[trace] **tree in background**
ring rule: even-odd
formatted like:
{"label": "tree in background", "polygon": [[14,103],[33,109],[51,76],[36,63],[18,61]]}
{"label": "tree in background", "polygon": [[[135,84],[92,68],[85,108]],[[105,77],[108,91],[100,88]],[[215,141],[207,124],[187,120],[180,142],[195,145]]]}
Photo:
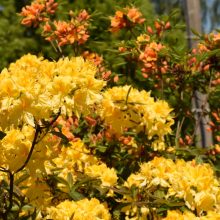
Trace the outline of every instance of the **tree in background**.
{"label": "tree in background", "polygon": [[22,55],[29,50],[30,52],[37,49],[37,45],[36,41],[32,38],[28,38],[28,33],[25,28],[21,27],[20,23],[16,14],[17,10],[16,9],[15,1],[13,0],[9,0],[7,1],[1,1],[0,6],[0,61],[0,65],[1,69]]}
{"label": "tree in background", "polygon": [[213,0],[209,1],[201,0],[202,16],[202,23],[203,29],[205,33],[208,33],[215,29],[220,27],[220,2],[217,0]]}
{"label": "tree in background", "polygon": [[[220,2],[217,0],[210,0],[208,1],[204,0],[200,0],[201,7],[202,27],[202,28],[205,33],[208,33],[212,31],[220,26]],[[184,0],[151,0],[151,1],[154,5],[155,10],[157,14],[160,14],[169,13],[172,9],[177,7],[181,10],[182,18],[183,20],[184,18],[184,11],[183,13],[184,7]]]}
{"label": "tree in background", "polygon": [[[21,10],[21,8],[31,2],[28,0],[23,0],[19,1],[13,0],[3,0],[0,4],[0,67],[1,69],[8,66],[9,63],[17,59],[24,54],[29,53],[37,54],[42,53],[45,57],[54,59],[58,58],[57,54],[51,48],[48,44],[41,36],[41,32],[31,27],[27,28],[20,25],[20,20],[18,14]],[[91,49],[95,52],[102,54],[108,54],[109,62],[110,60],[113,66],[113,62],[114,58],[110,56],[112,54],[105,50],[111,48],[112,36],[106,31],[109,25],[109,20],[105,18],[111,15],[115,9],[116,3],[120,5],[124,5],[128,2],[122,1],[108,0],[104,2],[100,0],[90,1],[91,0],[83,1],[73,1],[75,0],[63,1],[59,0],[58,2],[60,6],[58,12],[56,16],[57,19],[64,19],[68,17],[67,11],[71,10],[75,11],[83,8],[88,9],[89,13],[95,13],[95,25],[90,31],[92,40],[86,45],[87,49]],[[152,19],[153,11],[152,7],[149,1],[139,0],[135,2],[137,6],[142,8],[144,15]],[[72,48],[66,48],[66,53],[73,54]],[[101,43],[104,37],[106,39],[107,35],[110,39],[104,43]],[[102,13],[97,14],[98,11]]]}

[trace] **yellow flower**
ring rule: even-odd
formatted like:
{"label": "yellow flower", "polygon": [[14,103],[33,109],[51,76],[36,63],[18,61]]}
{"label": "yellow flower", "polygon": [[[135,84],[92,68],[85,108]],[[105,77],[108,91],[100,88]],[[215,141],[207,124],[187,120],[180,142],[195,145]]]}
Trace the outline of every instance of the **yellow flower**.
{"label": "yellow flower", "polygon": [[203,192],[200,192],[195,195],[195,199],[196,209],[198,214],[202,213],[203,211],[207,211],[214,210],[214,206],[216,202],[215,194],[214,196],[213,194],[202,191]]}
{"label": "yellow flower", "polygon": [[6,136],[1,140],[0,141],[0,152],[1,150],[0,159],[0,166],[5,168],[6,169],[10,169],[11,172],[15,171],[21,167],[24,163],[29,153],[30,148],[31,148],[33,132],[34,132],[32,127],[30,127],[29,133],[26,133],[24,128],[23,131],[16,129],[12,129],[6,132]]}
{"label": "yellow flower", "polygon": [[[57,167],[61,169],[61,168],[69,170],[69,172],[73,172],[73,167],[77,166],[78,171],[83,172],[85,167],[95,164],[98,162],[98,159],[92,155],[91,155],[89,151],[86,147],[82,141],[83,140],[77,140],[79,141],[71,142],[70,141],[70,146],[66,147],[67,146],[61,146],[61,149],[58,149],[58,153],[56,157],[56,158],[53,159],[53,163],[56,164]],[[61,174],[62,176],[62,171]]]}
{"label": "yellow flower", "polygon": [[46,183],[46,182],[39,179],[31,178],[24,182],[26,183],[22,183],[23,187],[27,187],[27,189],[21,191],[24,193],[24,194],[28,199],[30,203],[39,209],[43,210],[44,209],[50,204],[52,196],[50,192],[50,189]]}
{"label": "yellow flower", "polygon": [[127,187],[131,187],[133,185],[140,187],[142,187],[146,186],[149,181],[148,181],[146,177],[141,174],[137,173],[139,174],[131,174],[128,178],[124,185]]}
{"label": "yellow flower", "polygon": [[[90,153],[90,152],[86,147],[82,141],[83,140],[78,140],[74,142],[69,142],[69,146],[58,146],[54,148],[53,149],[54,152],[50,152],[54,154],[55,155],[52,155],[53,158],[45,163],[46,173],[50,174],[55,172],[58,176],[64,179],[67,179],[68,175],[72,176],[74,183],[76,180],[77,176],[77,172],[85,172],[85,168],[98,163],[98,159]],[[63,191],[68,192],[68,189],[69,190],[67,186],[59,182],[58,187]]]}
{"label": "yellow flower", "polygon": [[[147,190],[152,187],[162,186],[168,190],[164,198],[174,197],[185,200],[185,206],[192,211],[196,211],[198,215],[204,215],[205,212],[211,211],[220,212],[220,202],[219,198],[220,192],[220,184],[214,174],[212,167],[208,164],[196,164],[195,161],[189,161],[187,162],[181,159],[179,159],[175,162],[169,159],[166,159],[162,157],[156,157],[151,161],[147,162],[140,165],[140,171],[134,174],[130,175],[124,185],[128,187],[134,185],[140,188],[140,190]],[[125,201],[128,197],[124,197]]]}
{"label": "yellow flower", "polygon": [[24,114],[25,112],[33,115],[36,120],[41,119],[49,119],[54,112],[61,108],[62,110],[62,114],[72,115],[73,112],[79,116],[82,114],[88,114],[92,104],[100,102],[101,97],[100,92],[106,83],[102,80],[95,79],[96,67],[88,61],[84,61],[82,57],[60,59],[58,62],[51,62],[40,57],[38,57],[29,54],[22,57],[14,63],[12,63],[8,69],[4,69],[0,75],[0,84],[1,88],[0,93],[0,128],[5,129],[12,124],[16,127],[23,124]]}
{"label": "yellow flower", "polygon": [[181,220],[220,220],[220,213],[217,213],[212,211],[208,211],[207,214],[207,215],[199,217],[195,216],[196,215],[189,211],[186,211],[182,213],[181,211],[177,210],[168,210],[167,216],[161,220],[178,220],[176,219]]}
{"label": "yellow flower", "polygon": [[125,130],[130,129],[138,133],[143,131],[147,136],[149,140],[157,137],[156,141],[151,146],[156,150],[162,150],[166,147],[163,140],[165,134],[171,133],[171,129],[170,127],[174,122],[170,115],[171,109],[165,101],[154,101],[150,94],[145,91],[139,91],[127,85],[122,87],[114,87],[108,90],[103,93],[103,99],[101,103],[100,114],[106,125],[110,127],[112,132],[118,136],[122,135]]}
{"label": "yellow flower", "polygon": [[65,200],[55,207],[51,206],[52,207],[47,208],[47,212],[48,214],[46,218],[46,219],[61,220],[70,220],[77,208],[77,204],[75,202],[67,200]]}
{"label": "yellow flower", "polygon": [[[192,213],[188,214],[188,212],[185,216],[181,211],[177,210],[168,210],[168,212],[167,217],[163,218],[163,220],[178,220],[176,219],[181,220],[191,220],[196,219],[196,216]],[[187,219],[186,217],[187,215]]]}
{"label": "yellow flower", "polygon": [[106,166],[107,165],[103,163],[99,165],[94,164],[85,168],[85,173],[89,176],[94,178],[98,178],[102,181],[102,185],[105,186],[114,186],[117,182],[117,177],[118,179],[116,172],[113,168],[109,168]]}
{"label": "yellow flower", "polygon": [[209,211],[208,211],[206,216],[203,216],[199,219],[204,220],[220,220],[220,213],[219,212]]}
{"label": "yellow flower", "polygon": [[45,219],[62,220],[68,220],[72,219],[77,220],[96,220],[94,219],[101,220],[108,220],[112,219],[107,208],[105,204],[100,203],[96,198],[91,198],[93,199],[89,200],[86,198],[76,202],[72,201],[65,200],[55,207],[53,207],[47,208],[47,212],[48,214]]}

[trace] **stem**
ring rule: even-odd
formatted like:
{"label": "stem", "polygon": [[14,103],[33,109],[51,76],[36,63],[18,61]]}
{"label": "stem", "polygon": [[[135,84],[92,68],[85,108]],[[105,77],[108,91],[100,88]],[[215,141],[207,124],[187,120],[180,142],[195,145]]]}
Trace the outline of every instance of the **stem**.
{"label": "stem", "polygon": [[10,170],[9,173],[10,184],[9,195],[9,207],[8,207],[7,211],[8,213],[11,209],[13,204],[13,197],[14,183],[14,175]]}
{"label": "stem", "polygon": [[4,214],[4,219],[8,220],[7,219],[7,213],[9,213],[13,205],[13,199],[14,183],[14,172],[13,174],[10,170],[6,170],[6,169],[1,167],[0,170],[2,172],[8,173],[9,175],[10,184],[9,187],[9,205],[7,209],[6,207],[6,212]]}
{"label": "stem", "polygon": [[185,117],[183,117],[181,121],[179,120],[177,124],[177,127],[175,139],[175,144],[178,149],[179,147],[179,141],[178,140],[180,136],[180,133],[182,129],[183,123],[185,119]]}
{"label": "stem", "polygon": [[57,40],[56,41],[57,46],[58,50],[58,51],[61,57],[65,57],[63,56],[63,52]]}
{"label": "stem", "polygon": [[46,128],[49,129],[57,119],[59,116],[61,112],[61,110],[60,108],[58,113],[49,124],[45,127],[41,127],[39,124],[35,123],[36,125],[36,127],[33,141],[32,142],[31,148],[27,157],[23,165],[14,172],[14,173],[9,170],[6,169],[2,167],[0,167],[0,171],[3,172],[8,173],[9,175],[9,179],[10,183],[9,188],[9,205],[7,209],[6,208],[6,213],[4,213],[4,217],[3,215],[4,220],[7,220],[7,213],[9,213],[10,212],[13,205],[13,200],[14,182],[14,175],[19,172],[23,170],[29,162],[34,150],[34,148],[38,142],[37,140],[40,133],[41,133],[42,129]]}
{"label": "stem", "polygon": [[56,53],[58,52],[58,51],[56,47],[52,41],[50,41],[51,44]]}
{"label": "stem", "polygon": [[163,100],[164,96],[164,86],[163,75],[160,71],[161,83],[160,81],[161,85],[161,97]]}
{"label": "stem", "polygon": [[[56,121],[59,116],[61,112],[61,110],[60,108],[58,113],[50,123],[49,125],[45,127],[41,127],[40,125],[36,123],[36,128],[35,132],[34,137],[31,148],[29,152],[28,156],[25,161],[23,165],[18,169],[13,173],[15,174],[19,172],[25,168],[25,167],[28,163],[31,157],[35,146],[39,141],[37,141],[37,139],[39,135],[40,134],[42,129],[45,128],[49,129],[52,124]],[[43,137],[48,133],[46,132],[44,136]],[[41,138],[40,140],[42,140]]]}
{"label": "stem", "polygon": [[131,91],[132,87],[133,86],[130,86],[127,93],[126,98],[125,105],[127,106],[129,95]]}
{"label": "stem", "polygon": [[133,35],[134,38],[137,38],[136,34],[133,32],[132,28],[132,26],[129,30],[131,34],[129,38],[130,38],[129,41]]}
{"label": "stem", "polygon": [[36,143],[37,144],[38,143],[45,137],[49,130],[50,126],[52,126],[55,121],[57,120],[61,113],[61,108],[60,108],[57,114],[49,124],[49,125],[44,126],[40,126],[41,129],[46,129],[46,131],[42,137],[40,138],[39,139]]}
{"label": "stem", "polygon": [[14,174],[18,173],[19,172],[25,168],[25,167],[28,163],[32,155],[35,145],[36,145],[38,136],[41,131],[41,129],[39,125],[37,124],[36,123],[36,128],[35,132],[34,137],[31,148],[29,152],[28,156],[25,161],[23,165],[14,172]]}

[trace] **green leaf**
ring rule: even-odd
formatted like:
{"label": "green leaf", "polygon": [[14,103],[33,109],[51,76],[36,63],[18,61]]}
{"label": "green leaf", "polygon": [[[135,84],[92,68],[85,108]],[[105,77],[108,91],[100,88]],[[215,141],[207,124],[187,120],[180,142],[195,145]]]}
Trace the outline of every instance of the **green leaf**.
{"label": "green leaf", "polygon": [[63,133],[55,131],[51,131],[52,134],[58,136],[56,137],[60,137],[63,141],[63,142],[67,144],[68,142],[69,144],[69,140]]}
{"label": "green leaf", "polygon": [[130,92],[131,92],[132,86],[130,86],[127,93],[126,98],[125,105],[127,105]]}
{"label": "green leaf", "polygon": [[73,185],[75,183],[73,182],[73,178],[71,173],[68,173],[67,176],[67,181],[69,185],[70,189]]}
{"label": "green leaf", "polygon": [[156,192],[155,190],[154,196],[158,197],[159,198],[164,198],[165,196],[165,194],[163,190],[157,190]]}
{"label": "green leaf", "polygon": [[24,205],[22,208],[22,210],[23,210],[27,211],[33,209],[33,206],[28,205]]}
{"label": "green leaf", "polygon": [[126,52],[121,53],[118,55],[122,56],[125,56],[130,54],[132,53],[128,51]]}
{"label": "green leaf", "polygon": [[200,37],[200,33],[195,30],[196,29],[191,29],[192,33],[197,36]]}
{"label": "green leaf", "polygon": [[80,193],[76,191],[73,189],[72,189],[69,194],[74,201],[78,201],[84,198],[86,197],[84,196]]}
{"label": "green leaf", "polygon": [[25,173],[25,174],[19,177],[14,183],[16,185],[17,185],[25,180],[29,177],[31,176],[27,173]]}
{"label": "green leaf", "polygon": [[121,66],[126,64],[126,62],[122,62],[120,63],[114,64],[114,67]]}
{"label": "green leaf", "polygon": [[60,183],[65,184],[63,185],[69,186],[69,183],[64,179],[60,177],[55,176],[54,178]]}
{"label": "green leaf", "polygon": [[12,211],[18,211],[19,210],[19,206],[18,205],[14,205],[11,210]]}
{"label": "green leaf", "polygon": [[105,153],[107,149],[107,146],[100,146],[100,144],[97,148],[97,150],[101,152],[101,153]]}
{"label": "green leaf", "polygon": [[157,209],[157,213],[163,212],[167,210],[168,208],[161,207]]}

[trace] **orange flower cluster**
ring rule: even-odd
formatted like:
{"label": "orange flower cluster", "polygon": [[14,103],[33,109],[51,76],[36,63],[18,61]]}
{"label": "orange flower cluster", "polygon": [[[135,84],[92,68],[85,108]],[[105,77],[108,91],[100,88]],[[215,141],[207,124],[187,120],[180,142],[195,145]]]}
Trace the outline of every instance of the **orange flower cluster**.
{"label": "orange flower cluster", "polygon": [[[216,140],[219,145],[220,143],[220,110],[218,107],[218,109],[212,112],[211,115],[211,121],[209,123],[210,129],[214,134],[215,142]],[[219,146],[220,148],[220,145]],[[220,151],[219,152],[220,154]]]}
{"label": "orange flower cluster", "polygon": [[156,20],[155,22],[154,20],[154,25],[155,31],[151,28],[153,27],[148,26],[147,29],[148,33],[151,34],[156,34],[161,37],[163,33],[165,30],[169,30],[171,27],[171,25],[169,21],[165,22],[164,21]]}
{"label": "orange flower cluster", "polygon": [[213,82],[211,82],[213,86],[215,86],[220,85],[220,72],[216,72],[215,77],[214,81],[213,79],[212,81]]}
{"label": "orange flower cluster", "polygon": [[[59,116],[57,120],[54,124],[54,131],[59,132],[60,132],[70,141],[74,141],[78,139],[73,135],[72,129],[74,129],[78,127],[78,119],[75,117],[70,117],[66,119],[61,116]],[[54,135],[54,138],[58,139],[58,136]]]}
{"label": "orange flower cluster", "polygon": [[[210,56],[206,56],[208,57],[202,61],[198,61],[197,56],[202,55],[210,51],[215,51],[213,50],[219,49],[220,43],[220,33],[211,33],[209,34],[204,36],[203,38],[204,40],[196,46],[198,47],[192,50],[192,55],[190,55],[188,63],[191,68],[193,72],[203,72],[208,71],[213,64],[218,60],[214,53]],[[216,73],[216,76],[212,84],[214,85],[218,85],[220,82],[218,79],[220,74]]]}
{"label": "orange flower cluster", "polygon": [[216,144],[217,145],[214,145],[212,149],[207,152],[207,154],[211,155],[215,155],[220,154],[220,145]]}
{"label": "orange flower cluster", "polygon": [[103,80],[108,80],[111,74],[111,71],[106,69],[104,65],[104,61],[102,57],[103,56],[100,56],[96,53],[90,53],[89,51],[85,51],[82,55],[85,59],[89,60],[93,63],[94,63],[97,68],[97,71],[101,76]]}
{"label": "orange flower cluster", "polygon": [[209,70],[210,66],[209,62],[198,62],[198,60],[196,56],[202,54],[203,54],[209,51],[209,50],[206,46],[206,45],[200,43],[200,44],[197,45],[197,48],[195,48],[192,50],[192,54],[189,55],[189,60],[188,62],[189,66],[193,72],[203,72]]}
{"label": "orange flower cluster", "polygon": [[72,11],[70,13],[71,18],[70,22],[62,21],[54,21],[53,24],[53,28],[48,22],[44,25],[43,29],[43,33],[46,37],[46,40],[51,41],[57,40],[59,46],[62,46],[68,44],[72,44],[76,42],[80,45],[81,44],[83,44],[88,40],[89,36],[87,26],[88,28],[89,23],[88,21],[90,17],[87,11],[85,10],[81,10],[78,15],[75,16]]}
{"label": "orange flower cluster", "polygon": [[132,7],[132,8],[127,7],[122,10],[124,11],[116,11],[115,16],[113,17],[111,17],[111,26],[110,31],[113,32],[117,32],[121,29],[125,28],[129,28],[136,25],[137,24],[142,24],[145,20],[146,19],[142,17],[142,13],[136,8]]}
{"label": "orange flower cluster", "polygon": [[149,73],[161,73],[163,74],[167,72],[168,66],[167,61],[165,60],[160,61],[158,66],[159,52],[166,46],[164,46],[160,43],[152,42],[145,44],[144,50],[141,51],[139,56],[139,60],[140,60],[143,66],[141,70],[144,77],[147,78]]}
{"label": "orange flower cluster", "polygon": [[24,25],[29,27],[31,26],[36,27],[42,22],[48,21],[50,19],[46,16],[49,14],[54,14],[57,8],[58,4],[59,3],[55,3],[54,0],[36,0],[32,2],[32,4],[23,8],[22,7],[22,12],[19,14],[23,17],[24,17],[21,22]]}
{"label": "orange flower cluster", "polygon": [[192,137],[188,135],[185,135],[184,139],[180,137],[179,139],[179,143],[181,147],[184,146],[188,146],[192,144],[193,142]]}
{"label": "orange flower cluster", "polygon": [[217,33],[211,33],[207,35],[205,35],[205,43],[208,49],[212,50],[215,49],[219,48],[220,44],[220,34],[219,32]]}

